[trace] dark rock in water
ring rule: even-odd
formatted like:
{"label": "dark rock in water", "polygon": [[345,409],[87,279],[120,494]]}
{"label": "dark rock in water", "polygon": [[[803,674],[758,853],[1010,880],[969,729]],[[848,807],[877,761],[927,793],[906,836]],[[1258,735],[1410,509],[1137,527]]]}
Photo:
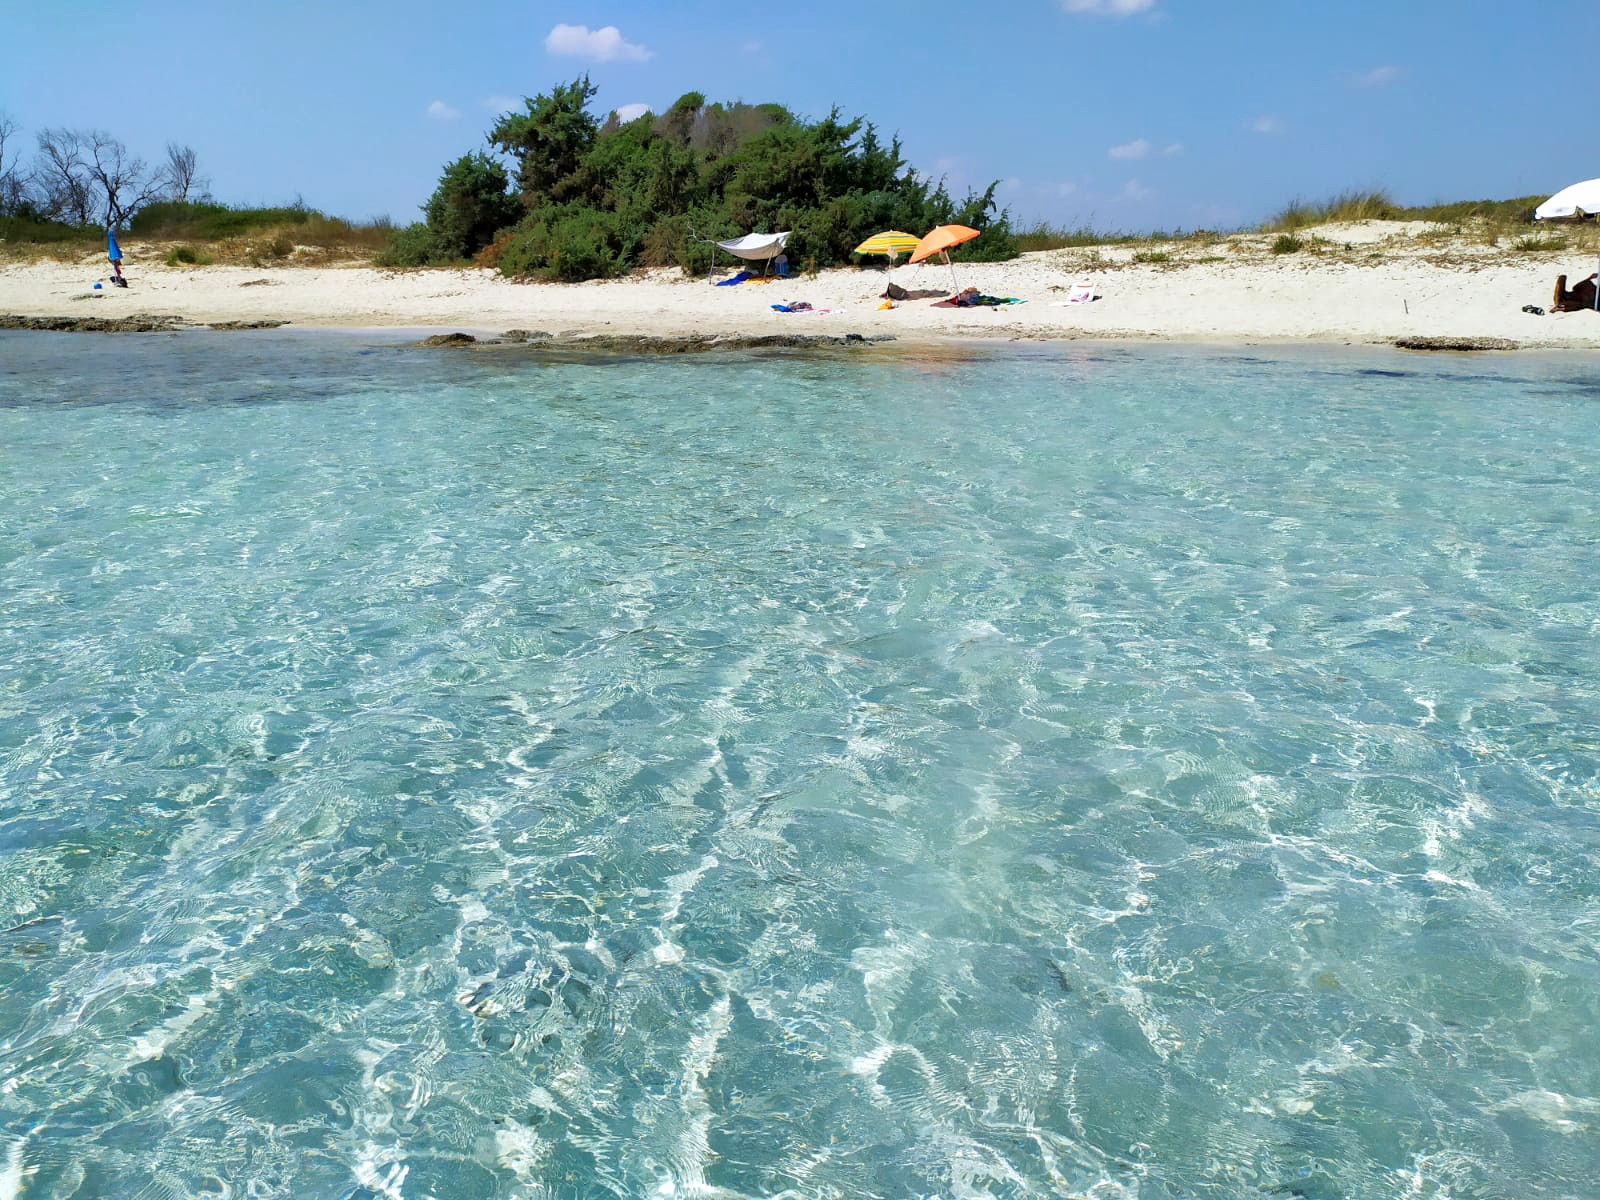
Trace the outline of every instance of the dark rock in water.
{"label": "dark rock in water", "polygon": [[456,332],[448,334],[434,335],[424,339],[418,344],[425,347],[461,347],[475,344],[478,339],[472,335],[460,332]]}
{"label": "dark rock in water", "polygon": [[551,339],[553,335],[547,331],[537,330],[511,329],[506,331],[503,335],[503,341],[511,343],[521,343]]}
{"label": "dark rock in water", "polygon": [[[892,336],[869,337],[859,334],[840,336],[800,334],[736,335],[695,334],[676,336],[605,334],[557,339],[548,334],[530,333],[525,341],[512,336],[525,331],[509,331],[503,339],[477,343],[479,349],[505,348],[538,341],[542,350],[597,352],[616,354],[671,355],[733,350],[811,348],[867,345],[879,341],[894,341]],[[463,345],[467,343],[428,339],[422,345]]]}
{"label": "dark rock in water", "polygon": [[215,330],[241,330],[277,328],[289,324],[287,320],[279,320],[263,319],[259,320],[243,321],[239,320],[209,323],[208,328]]}
{"label": "dark rock in water", "polygon": [[65,332],[169,332],[184,326],[183,319],[176,316],[141,314],[113,318],[95,317],[37,317],[0,314],[0,329],[10,329]]}
{"label": "dark rock in water", "polygon": [[1398,339],[1393,343],[1396,348],[1424,351],[1501,351],[1518,349],[1520,344],[1509,339],[1488,337],[1418,336]]}

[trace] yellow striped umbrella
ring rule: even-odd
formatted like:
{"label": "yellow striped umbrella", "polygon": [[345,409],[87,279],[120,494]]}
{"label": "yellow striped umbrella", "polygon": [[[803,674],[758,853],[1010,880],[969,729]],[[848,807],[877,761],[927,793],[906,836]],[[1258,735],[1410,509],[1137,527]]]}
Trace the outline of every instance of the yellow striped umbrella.
{"label": "yellow striped umbrella", "polygon": [[893,263],[899,256],[916,248],[920,240],[915,236],[899,231],[891,230],[875,234],[857,246],[853,252],[859,254],[887,255]]}

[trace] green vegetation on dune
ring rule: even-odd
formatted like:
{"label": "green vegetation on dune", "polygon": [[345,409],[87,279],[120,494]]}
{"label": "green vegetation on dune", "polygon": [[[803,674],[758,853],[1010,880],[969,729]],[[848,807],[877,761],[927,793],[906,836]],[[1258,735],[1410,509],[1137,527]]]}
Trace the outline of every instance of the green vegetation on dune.
{"label": "green vegetation on dune", "polygon": [[46,218],[31,211],[25,211],[19,214],[0,215],[0,242],[19,244],[101,243],[105,237],[104,227],[81,225]]}
{"label": "green vegetation on dune", "polygon": [[266,207],[229,206],[213,202],[162,201],[146,205],[131,218],[128,231],[132,236],[152,239],[212,242],[271,234],[288,237],[292,244],[379,250],[388,245],[393,230],[386,218],[362,224],[327,215],[298,202],[288,206]]}
{"label": "green vegetation on dune", "polygon": [[854,245],[888,227],[920,233],[940,224],[965,223],[985,232],[954,255],[969,260],[1001,260],[1017,254],[1006,213],[996,211],[993,186],[959,200],[906,165],[898,138],[884,143],[868,121],[842,119],[837,109],[821,120],[806,120],[777,105],[715,104],[698,93],[687,93],[663,114],[601,121],[587,107],[598,90],[585,77],[525,101],[525,111],[503,115],[487,135],[490,145],[510,160],[510,172],[483,154],[468,155],[448,165],[424,211],[426,220],[402,231],[380,261],[393,267],[447,264],[472,257],[509,275],[572,280],[612,276],[640,266],[677,266],[697,271],[729,258],[707,243],[755,232],[792,231],[787,253],[795,264],[820,268],[850,261]]}
{"label": "green vegetation on dune", "polygon": [[1474,220],[1497,225],[1529,224],[1534,221],[1534,210],[1546,197],[1534,196],[1503,200],[1464,201],[1421,206],[1401,206],[1384,190],[1356,190],[1343,192],[1323,202],[1293,201],[1262,225],[1262,233],[1290,232],[1328,223],[1370,220],[1423,221],[1455,225]]}

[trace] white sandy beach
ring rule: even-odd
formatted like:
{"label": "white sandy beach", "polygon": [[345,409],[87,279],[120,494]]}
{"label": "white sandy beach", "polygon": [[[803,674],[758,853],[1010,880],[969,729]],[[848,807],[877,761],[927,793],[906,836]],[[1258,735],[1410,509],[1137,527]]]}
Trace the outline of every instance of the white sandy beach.
{"label": "white sandy beach", "polygon": [[[584,284],[517,283],[486,270],[384,271],[362,266],[165,267],[165,247],[127,246],[130,289],[92,289],[105,275],[104,260],[0,264],[0,312],[25,316],[121,316],[168,313],[195,322],[281,320],[308,327],[418,327],[486,333],[518,328],[569,336],[597,333],[646,335],[808,333],[891,334],[910,339],[987,336],[1005,339],[1120,338],[1222,342],[1386,343],[1405,337],[1502,338],[1526,348],[1600,348],[1600,313],[1529,315],[1523,305],[1549,308],[1555,275],[1584,278],[1595,264],[1581,253],[1520,253],[1433,238],[1415,224],[1372,222],[1305,231],[1317,251],[1272,256],[1266,238],[1237,236],[1210,248],[1171,243],[1171,262],[1133,262],[1133,247],[1035,252],[1008,263],[957,265],[958,281],[994,295],[1022,297],[1026,305],[972,309],[935,307],[951,291],[951,273],[944,265],[899,266],[892,278],[907,289],[939,293],[878,310],[886,275],[881,269],[835,269],[815,277],[720,288],[670,269]],[[1062,305],[1075,280],[1095,278],[1101,297],[1090,305]],[[781,314],[770,305],[800,299],[832,313]]]}

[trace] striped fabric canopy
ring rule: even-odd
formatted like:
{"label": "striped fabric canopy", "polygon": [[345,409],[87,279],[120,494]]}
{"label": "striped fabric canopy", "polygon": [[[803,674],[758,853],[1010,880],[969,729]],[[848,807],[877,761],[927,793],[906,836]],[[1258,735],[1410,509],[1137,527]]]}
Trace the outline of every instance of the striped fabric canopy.
{"label": "striped fabric canopy", "polygon": [[863,254],[881,254],[894,258],[915,248],[919,242],[918,237],[899,231],[891,230],[875,234],[855,248],[854,253]]}

